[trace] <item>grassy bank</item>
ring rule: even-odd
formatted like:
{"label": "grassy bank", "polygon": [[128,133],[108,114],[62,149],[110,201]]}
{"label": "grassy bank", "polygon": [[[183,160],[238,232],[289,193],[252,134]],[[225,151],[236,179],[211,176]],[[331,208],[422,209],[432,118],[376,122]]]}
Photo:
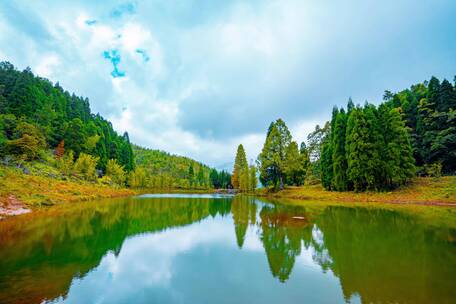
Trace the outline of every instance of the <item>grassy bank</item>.
{"label": "grassy bank", "polygon": [[21,203],[32,209],[61,203],[65,203],[115,197],[128,196],[136,193],[128,189],[119,189],[107,186],[83,181],[54,179],[54,178],[29,174],[25,174],[16,169],[2,166],[0,166],[0,205],[8,205],[13,201],[17,203]]}
{"label": "grassy bank", "polygon": [[266,189],[262,189],[258,191],[258,195],[273,198],[287,199],[301,201],[320,201],[343,202],[365,202],[384,203],[407,204],[441,205],[448,206],[456,206],[456,176],[449,176],[440,178],[415,178],[412,183],[390,192],[364,192],[360,193],[350,192],[337,192],[327,191],[319,185],[308,185],[301,187],[290,187],[278,192],[271,192]]}

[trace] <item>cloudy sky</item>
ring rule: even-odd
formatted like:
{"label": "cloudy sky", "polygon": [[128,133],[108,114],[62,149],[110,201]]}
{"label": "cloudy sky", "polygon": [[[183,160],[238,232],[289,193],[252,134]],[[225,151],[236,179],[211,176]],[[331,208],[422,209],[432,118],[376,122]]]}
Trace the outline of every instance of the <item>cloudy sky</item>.
{"label": "cloudy sky", "polygon": [[221,166],[232,161],[237,144],[244,143],[250,160],[256,157],[264,141],[265,132],[270,122],[280,117],[287,122],[295,139],[301,142],[315,126],[327,120],[333,105],[344,105],[350,96],[357,102],[379,102],[385,89],[396,91],[435,76],[452,80],[456,72],[456,0],[391,0],[386,1],[352,0],[274,0],[231,1],[199,0],[103,1],[16,1],[0,0],[0,60],[8,60],[20,69],[30,66],[34,73],[59,83],[68,90],[90,99],[92,111],[109,118],[118,132],[128,131],[133,143],[191,157],[214,166]]}

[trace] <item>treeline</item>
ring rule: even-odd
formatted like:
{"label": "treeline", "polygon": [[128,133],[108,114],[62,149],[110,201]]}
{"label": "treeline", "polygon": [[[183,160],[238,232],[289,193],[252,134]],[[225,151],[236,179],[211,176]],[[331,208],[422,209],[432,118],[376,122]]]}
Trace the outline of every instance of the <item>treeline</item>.
{"label": "treeline", "polygon": [[304,142],[298,149],[298,144],[292,140],[291,134],[283,121],[279,119],[271,124],[267,132],[265,143],[257,161],[261,182],[264,186],[281,189],[286,185],[302,185],[306,179],[310,184],[318,179],[327,190],[339,191],[388,190],[404,184],[417,174],[421,175],[438,176],[442,174],[454,174],[456,170],[456,87],[446,80],[440,81],[433,76],[430,81],[414,85],[409,89],[394,94],[385,90],[384,102],[378,106],[366,102],[364,106],[355,105],[350,98],[346,109],[334,107],[331,120],[322,127],[318,126],[307,137],[308,148]]}
{"label": "treeline", "polygon": [[127,171],[134,170],[134,157],[127,133],[119,136],[113,129],[111,123],[99,115],[95,115],[91,113],[88,99],[71,94],[63,89],[58,83],[54,84],[48,80],[34,75],[29,68],[19,72],[10,62],[0,62],[0,156],[4,157],[8,155],[21,160],[31,160],[38,159],[46,149],[54,149],[58,146],[68,152],[72,151],[75,160],[82,153],[95,157],[97,170],[105,171],[109,160],[114,159]]}
{"label": "treeline", "polygon": [[[449,81],[445,79],[441,82],[436,77],[432,77],[429,81],[411,86],[412,88],[393,94],[389,91],[385,91],[384,98],[385,102],[388,106],[400,109],[406,124],[410,131],[414,157],[416,161],[416,165],[425,169],[432,164],[438,164],[441,168],[442,172],[446,174],[454,174],[456,171],[456,85],[452,85]],[[426,173],[425,170],[420,170],[420,173]]]}
{"label": "treeline", "polygon": [[175,188],[186,189],[192,189],[229,188],[231,184],[231,175],[224,171],[218,171],[192,159],[186,157],[174,155],[158,150],[147,149],[136,146],[133,146],[137,168],[143,172],[144,178],[143,184],[139,187],[165,189]]}
{"label": "treeline", "polygon": [[414,158],[409,134],[398,108],[393,108],[384,103],[378,107],[366,103],[363,107],[354,105],[350,99],[346,111],[335,107],[332,116],[330,132],[324,139],[321,152],[321,180],[324,187],[329,190],[344,191],[353,190],[357,191],[391,189],[403,184],[415,175]]}

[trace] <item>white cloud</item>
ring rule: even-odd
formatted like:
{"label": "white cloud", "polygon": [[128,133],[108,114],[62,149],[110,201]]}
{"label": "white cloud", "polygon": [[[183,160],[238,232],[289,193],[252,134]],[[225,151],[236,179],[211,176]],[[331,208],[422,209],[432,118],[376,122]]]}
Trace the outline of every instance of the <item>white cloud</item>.
{"label": "white cloud", "polygon": [[[241,1],[205,12],[190,11],[191,6],[174,7],[168,3],[167,9],[158,14],[151,3],[137,3],[136,14],[114,19],[108,16],[117,3],[98,5],[83,2],[69,4],[27,3],[27,10],[19,3],[20,11],[26,12],[30,23],[0,17],[0,57],[10,61],[21,69],[30,66],[37,73],[61,84],[67,90],[89,98],[93,110],[111,120],[119,132],[128,131],[132,140],[136,143],[189,156],[213,165],[218,165],[232,161],[238,143],[244,144],[249,159],[255,159],[262,146],[266,129],[270,122],[280,117],[286,121],[296,141],[302,142],[317,123],[323,123],[329,116],[333,104],[344,104],[350,95],[357,102],[363,102],[367,97],[380,96],[383,89],[402,88],[432,75],[451,77],[454,56],[448,57],[455,45],[430,40],[439,29],[447,28],[442,20],[453,20],[446,16],[429,15],[426,5],[414,6],[414,18],[404,25],[403,13],[411,11],[407,3],[377,3],[374,10],[361,5],[349,6],[338,0],[332,3],[293,0],[273,1],[249,3]],[[101,55],[108,50],[118,50],[121,58],[118,67],[127,76],[112,79],[113,64]],[[46,41],[37,39],[33,29],[26,26],[41,24],[41,37],[47,37]],[[433,11],[448,12],[448,6],[438,4]],[[424,14],[431,25],[425,27],[419,21]],[[419,70],[399,69],[403,66],[421,66]],[[410,50],[417,40],[423,48]],[[144,51],[150,59],[146,60],[137,50]],[[405,45],[400,37],[409,37]],[[89,26],[86,20],[97,20]],[[446,52],[433,51],[445,47]]]}

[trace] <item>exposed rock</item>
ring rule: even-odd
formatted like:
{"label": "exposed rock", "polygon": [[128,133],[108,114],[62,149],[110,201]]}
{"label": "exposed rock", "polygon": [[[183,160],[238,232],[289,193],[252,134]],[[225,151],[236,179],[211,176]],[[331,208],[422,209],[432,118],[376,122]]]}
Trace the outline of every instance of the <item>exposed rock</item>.
{"label": "exposed rock", "polygon": [[31,212],[31,210],[27,208],[24,204],[13,195],[9,195],[6,200],[6,203],[2,206],[0,206],[0,219],[1,219],[5,216],[11,216],[23,214]]}

